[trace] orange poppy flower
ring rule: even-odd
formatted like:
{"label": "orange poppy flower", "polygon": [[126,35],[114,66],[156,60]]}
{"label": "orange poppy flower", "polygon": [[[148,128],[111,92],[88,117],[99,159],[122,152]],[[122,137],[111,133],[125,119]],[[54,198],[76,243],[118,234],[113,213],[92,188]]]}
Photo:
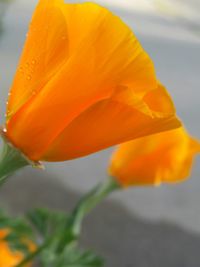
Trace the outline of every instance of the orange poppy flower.
{"label": "orange poppy flower", "polygon": [[162,86],[157,82],[152,61],[143,49],[133,33],[119,18],[106,9],[94,3],[72,4],[67,4],[62,0],[40,0],[32,19],[22,55],[11,90],[7,110],[6,135],[10,142],[32,160],[60,161],[84,156],[118,143],[130,140],[134,138],[178,127],[180,123],[175,116],[175,110],[170,97]]}
{"label": "orange poppy flower", "polygon": [[[24,256],[21,252],[14,250],[11,249],[8,244],[7,241],[3,240],[9,232],[9,229],[0,229],[0,267],[13,267],[20,263],[23,260]],[[35,246],[33,243],[29,242],[29,245],[30,251],[34,251],[35,250]],[[27,267],[29,267],[32,265],[28,264]]]}
{"label": "orange poppy flower", "polygon": [[116,178],[122,186],[137,185],[158,185],[163,182],[172,183],[181,181],[188,177],[190,173],[194,156],[198,153],[200,153],[200,143],[188,135],[182,127],[178,129],[165,132],[142,138],[122,144],[119,147],[113,155],[109,169],[110,175]]}

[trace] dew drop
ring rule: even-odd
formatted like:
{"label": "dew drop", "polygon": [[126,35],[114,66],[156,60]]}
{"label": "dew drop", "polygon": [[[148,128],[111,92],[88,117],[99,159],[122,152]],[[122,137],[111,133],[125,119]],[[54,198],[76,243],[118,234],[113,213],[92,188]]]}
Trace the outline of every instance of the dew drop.
{"label": "dew drop", "polygon": [[33,65],[37,62],[34,60],[32,60],[31,63]]}
{"label": "dew drop", "polygon": [[27,80],[31,80],[31,76],[29,74],[27,77]]}

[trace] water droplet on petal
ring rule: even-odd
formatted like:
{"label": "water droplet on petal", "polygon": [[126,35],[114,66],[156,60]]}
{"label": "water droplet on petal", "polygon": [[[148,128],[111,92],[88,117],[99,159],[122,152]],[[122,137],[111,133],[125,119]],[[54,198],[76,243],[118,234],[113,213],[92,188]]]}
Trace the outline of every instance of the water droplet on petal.
{"label": "water droplet on petal", "polygon": [[27,80],[31,80],[31,76],[29,74],[27,77]]}

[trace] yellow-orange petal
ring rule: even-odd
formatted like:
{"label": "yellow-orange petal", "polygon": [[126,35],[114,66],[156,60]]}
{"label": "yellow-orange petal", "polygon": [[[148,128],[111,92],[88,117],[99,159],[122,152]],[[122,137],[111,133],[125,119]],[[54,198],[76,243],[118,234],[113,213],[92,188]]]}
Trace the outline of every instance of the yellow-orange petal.
{"label": "yellow-orange petal", "polygon": [[[2,239],[6,237],[10,231],[9,229],[0,229],[0,267],[14,267],[22,261],[24,257],[23,253],[19,251],[13,250],[10,248],[8,242]],[[30,251],[34,251],[35,250],[35,246],[32,242],[28,241],[28,244]],[[30,264],[27,264],[26,267],[30,267],[31,266],[31,262]],[[27,241],[26,242],[27,244]]]}
{"label": "yellow-orange petal", "polygon": [[163,182],[171,183],[172,182],[178,182],[183,180],[189,176],[192,166],[193,159],[196,154],[200,152],[200,143],[189,136],[183,127],[181,128],[161,133],[131,141],[120,145],[114,153],[112,157],[109,169],[110,175],[116,178],[119,183],[123,186],[138,185],[158,185]]}
{"label": "yellow-orange petal", "polygon": [[[155,73],[152,62],[131,31],[119,18],[104,8],[92,3],[74,4],[66,4],[61,0],[41,0],[33,18],[31,28],[11,93],[8,108],[12,115],[8,120],[7,129],[8,138],[19,148],[33,160],[39,160],[50,145],[76,117],[99,102],[109,98],[119,86],[131,87],[137,97],[142,98],[148,92],[154,89],[156,85]],[[31,53],[37,54],[41,51],[45,63],[38,61],[37,70],[37,76],[33,77],[26,86],[23,85],[25,76],[20,79],[20,67],[33,57]],[[48,30],[34,33],[34,29],[39,29],[41,25],[46,25],[46,21],[49,26]],[[66,33],[67,41],[62,40],[61,35]],[[61,50],[62,42],[65,48]],[[36,90],[33,96],[31,92]]]}
{"label": "yellow-orange petal", "polygon": [[122,87],[117,89],[115,94],[110,98],[99,102],[91,107],[79,116],[69,125],[66,128],[51,145],[47,152],[43,155],[42,159],[49,161],[60,161],[80,157],[108,147],[117,144],[139,137],[175,128],[180,126],[180,123],[176,117],[173,104],[169,96],[163,86],[159,85],[156,89],[151,91],[151,100],[155,103],[154,99],[159,97],[162,104],[151,106],[156,110],[150,108],[145,101],[137,98],[131,88]]}
{"label": "yellow-orange petal", "polygon": [[11,89],[7,109],[7,120],[9,120],[27,101],[41,90],[57,72],[68,59],[69,55],[69,47],[67,26],[65,18],[60,7],[63,1],[59,0],[40,0],[30,24],[29,29],[23,51]]}

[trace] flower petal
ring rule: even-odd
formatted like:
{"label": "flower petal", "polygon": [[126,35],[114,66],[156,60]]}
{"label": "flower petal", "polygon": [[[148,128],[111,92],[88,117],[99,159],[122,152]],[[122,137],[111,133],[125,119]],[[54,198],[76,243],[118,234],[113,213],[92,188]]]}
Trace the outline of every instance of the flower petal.
{"label": "flower petal", "polygon": [[[7,235],[10,233],[10,229],[6,228],[1,228],[0,231],[0,266],[3,267],[7,267],[16,266],[24,259],[24,255],[22,252],[22,251],[15,249],[13,250],[8,241],[9,240],[6,240]],[[25,239],[23,240],[24,244],[28,245],[28,249],[30,252],[34,252],[36,248],[36,245],[30,240]],[[33,264],[31,263],[29,263],[25,265],[25,267],[29,267]]]}
{"label": "flower petal", "polygon": [[163,182],[178,182],[183,180],[190,175],[193,159],[195,154],[200,152],[200,143],[190,137],[182,127],[181,128],[137,139],[123,144],[119,146],[113,155],[109,169],[110,175],[116,178],[122,186],[139,185],[158,185]]}
{"label": "flower petal", "polygon": [[[156,111],[149,109],[146,103],[135,97],[132,89],[122,87],[120,91],[118,88],[116,95],[115,93],[110,99],[100,101],[79,116],[57,137],[43,157],[46,161],[60,161],[83,156],[111,146],[120,143],[139,137],[174,128],[179,127],[180,123],[174,115],[174,108],[172,104],[170,111],[168,108],[168,113],[162,113],[162,109]],[[153,94],[156,99],[158,94],[162,96],[163,101],[168,102],[167,106],[169,106],[172,101],[160,85],[159,88],[153,91],[151,97],[153,100]]]}
{"label": "flower petal", "polygon": [[38,5],[35,12],[30,25],[22,55],[20,60],[10,94],[7,110],[7,119],[8,119],[34,95],[42,89],[68,58],[69,54],[69,48],[67,27],[65,18],[60,8],[62,1],[60,0],[41,0]]}
{"label": "flower petal", "polygon": [[[90,3],[78,4],[66,4],[62,1],[54,0],[50,9],[54,14],[54,9],[60,11],[64,15],[67,28],[67,33],[68,42],[65,42],[65,52],[61,52],[57,62],[51,51],[51,56],[49,60],[49,53],[56,45],[57,49],[54,52],[61,50],[60,41],[56,42],[57,37],[61,41],[61,36],[66,30],[62,17],[62,23],[51,20],[50,29],[43,34],[43,38],[49,38],[54,41],[49,41],[47,46],[41,47],[35,51],[42,49],[44,57],[51,62],[55,60],[57,64],[45,65],[46,69],[49,70],[48,75],[42,72],[43,66],[39,68],[37,77],[32,77],[36,84],[26,93],[25,87],[26,86],[22,86],[22,93],[18,91],[22,81],[18,80],[19,73],[17,73],[17,81],[14,85],[10,100],[9,109],[15,113],[10,119],[7,124],[8,132],[8,136],[13,143],[28,155],[31,159],[38,159],[48,148],[48,147],[55,139],[67,126],[72,120],[97,102],[110,97],[119,85],[126,86],[130,85],[135,94],[138,98],[142,98],[145,94],[155,88],[156,83],[154,70],[152,62],[139,43],[131,31],[121,20],[106,9],[95,4]],[[33,23],[39,23],[40,19],[44,25],[49,16],[45,17],[43,8],[51,1],[41,0],[38,8],[33,18]],[[33,36],[31,41],[28,39],[21,62],[24,63],[29,55],[26,51],[31,50],[31,46],[33,42],[37,43],[37,35]],[[33,88],[38,92],[27,100]],[[62,55],[66,56],[61,61]],[[56,35],[57,30],[61,33]],[[30,88],[27,83],[26,88]]]}

